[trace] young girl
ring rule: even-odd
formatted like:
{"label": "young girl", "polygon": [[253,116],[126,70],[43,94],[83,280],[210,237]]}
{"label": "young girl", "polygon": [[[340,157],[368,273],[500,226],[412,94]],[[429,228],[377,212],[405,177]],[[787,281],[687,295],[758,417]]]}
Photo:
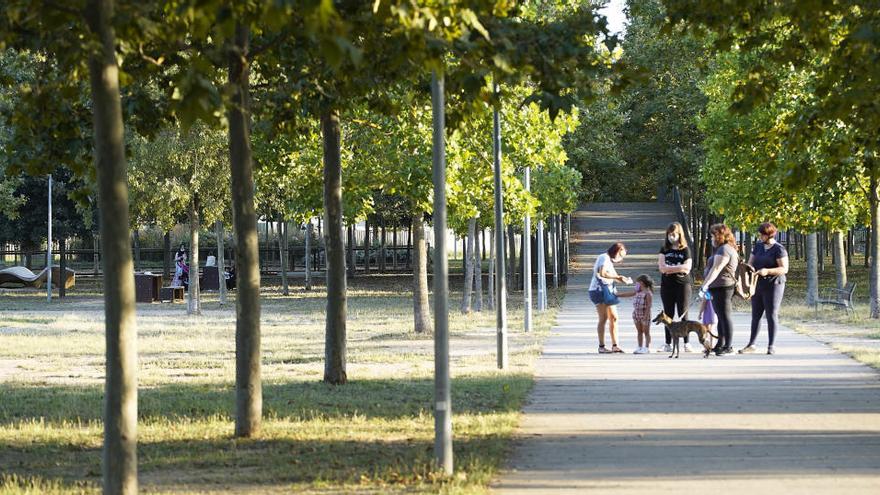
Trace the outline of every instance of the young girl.
{"label": "young girl", "polygon": [[650,331],[653,296],[653,281],[647,274],[642,274],[637,277],[635,285],[635,292],[633,296],[633,310],[632,317],[637,331],[638,347],[633,354],[643,354],[650,353],[650,346],[651,342]]}

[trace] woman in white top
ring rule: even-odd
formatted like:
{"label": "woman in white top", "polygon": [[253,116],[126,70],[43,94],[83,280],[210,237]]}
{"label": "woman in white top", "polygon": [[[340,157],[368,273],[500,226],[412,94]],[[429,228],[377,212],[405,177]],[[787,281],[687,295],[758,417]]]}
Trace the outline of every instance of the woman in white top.
{"label": "woman in white top", "polygon": [[[618,275],[613,264],[622,262],[627,253],[623,243],[618,242],[614,244],[604,253],[598,257],[594,266],[593,275],[589,290],[589,298],[596,306],[598,317],[598,325],[597,329],[599,342],[598,353],[623,353],[618,345],[617,328],[618,317],[617,308],[617,296],[625,297],[633,294],[617,294],[615,283],[619,281],[630,285],[632,281],[629,277]],[[607,322],[612,340],[612,347],[609,351],[605,346],[605,328]],[[610,299],[606,297],[606,291],[613,295]]]}

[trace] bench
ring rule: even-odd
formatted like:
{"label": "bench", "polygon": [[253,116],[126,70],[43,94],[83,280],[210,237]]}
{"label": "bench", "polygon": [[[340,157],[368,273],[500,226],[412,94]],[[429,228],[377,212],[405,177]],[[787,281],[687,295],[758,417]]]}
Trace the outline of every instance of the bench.
{"label": "bench", "polygon": [[849,282],[843,289],[831,288],[827,288],[822,291],[816,305],[817,311],[820,304],[828,304],[854,313],[853,300],[852,300],[856,282]]}
{"label": "bench", "polygon": [[170,286],[168,287],[162,287],[160,290],[160,295],[159,299],[163,302],[168,301],[172,303],[180,301],[182,302],[184,298],[184,287],[180,286]]}

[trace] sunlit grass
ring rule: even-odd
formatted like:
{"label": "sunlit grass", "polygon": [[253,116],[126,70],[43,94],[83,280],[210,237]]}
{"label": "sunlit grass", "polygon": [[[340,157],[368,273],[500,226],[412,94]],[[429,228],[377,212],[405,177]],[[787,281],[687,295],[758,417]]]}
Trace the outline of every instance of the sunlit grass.
{"label": "sunlit grass", "polygon": [[[494,311],[465,315],[452,311],[450,321],[456,475],[446,479],[433,468],[433,337],[413,334],[409,277],[363,277],[350,280],[348,324],[348,385],[335,387],[323,384],[324,322],[325,293],[296,290],[287,298],[271,287],[264,292],[262,326],[264,421],[260,435],[248,440],[234,439],[234,301],[221,309],[214,294],[206,294],[203,316],[187,317],[183,304],[138,304],[139,394],[139,477],[144,492],[369,493],[482,493],[502,461],[532,379],[532,367],[541,342],[555,316],[558,298],[550,296],[555,308],[536,318],[536,333],[523,335],[521,296],[510,296],[511,370],[496,370]],[[96,294],[79,295],[47,307],[43,294],[26,293],[0,294],[0,366],[11,367],[12,377],[0,385],[0,493],[96,493],[100,484],[101,419],[104,371],[103,303]],[[461,292],[453,292],[449,306],[456,310]]]}

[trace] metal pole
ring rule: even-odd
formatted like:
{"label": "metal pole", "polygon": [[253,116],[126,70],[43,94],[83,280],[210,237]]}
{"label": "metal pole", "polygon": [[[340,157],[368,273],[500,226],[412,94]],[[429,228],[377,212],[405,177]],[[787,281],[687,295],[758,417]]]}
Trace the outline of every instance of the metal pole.
{"label": "metal pole", "polygon": [[452,474],[453,470],[451,389],[449,367],[448,300],[448,265],[446,239],[447,227],[446,200],[444,83],[442,74],[438,75],[435,71],[432,75],[433,143],[432,157],[434,197],[433,206],[434,238],[434,255],[435,333],[434,337],[435,349],[435,392],[434,396],[435,438],[434,452],[438,466],[447,474]]}
{"label": "metal pole", "polygon": [[48,225],[47,248],[47,259],[46,263],[47,273],[47,301],[51,303],[52,297],[52,219],[52,193],[53,179],[51,173],[48,178]]}
{"label": "metal pole", "polygon": [[[497,363],[499,369],[506,369],[508,364],[508,354],[506,306],[505,257],[502,194],[500,116],[496,107],[493,113],[493,140],[495,200],[494,210],[495,214],[496,270],[496,296]],[[496,83],[495,91],[498,95],[498,87]]]}
{"label": "metal pole", "polygon": [[[524,220],[523,243],[523,251],[522,255],[523,267],[524,319],[524,331],[529,333],[532,329],[532,280],[531,257],[531,240],[530,236],[531,230],[531,221],[529,213],[526,212]],[[526,165],[524,173],[524,183],[526,192],[530,193],[530,167]]]}
{"label": "metal pole", "polygon": [[539,219],[537,226],[537,251],[538,275],[537,286],[538,294],[537,307],[538,311],[544,311],[547,309],[546,286],[546,267],[545,254],[544,231],[544,224],[543,219]]}

